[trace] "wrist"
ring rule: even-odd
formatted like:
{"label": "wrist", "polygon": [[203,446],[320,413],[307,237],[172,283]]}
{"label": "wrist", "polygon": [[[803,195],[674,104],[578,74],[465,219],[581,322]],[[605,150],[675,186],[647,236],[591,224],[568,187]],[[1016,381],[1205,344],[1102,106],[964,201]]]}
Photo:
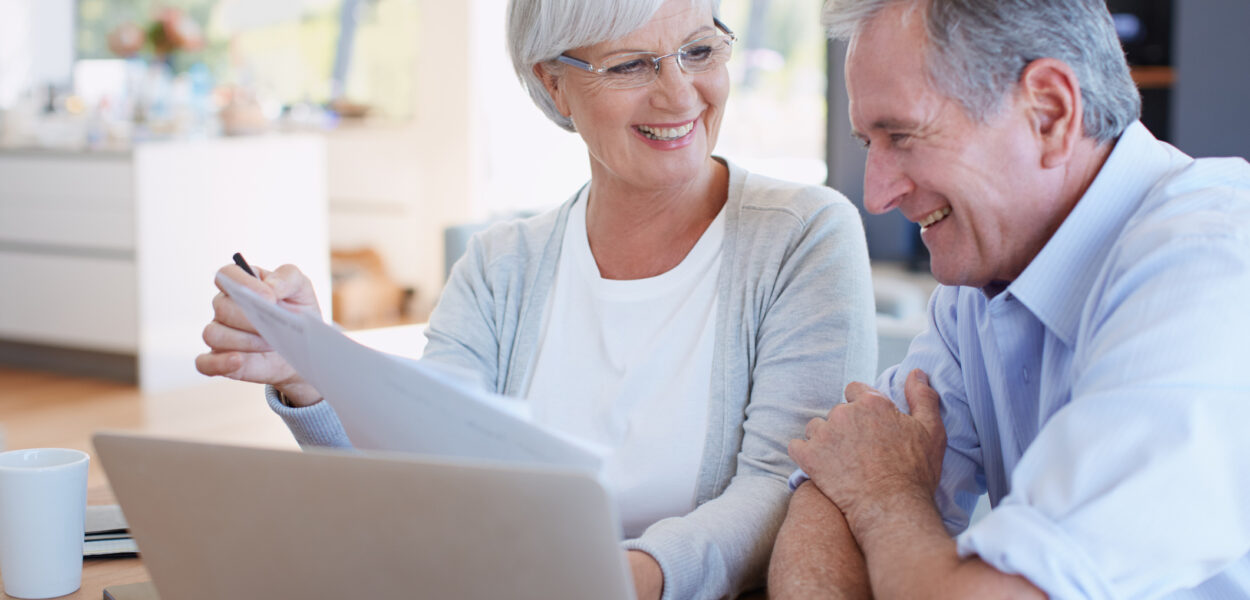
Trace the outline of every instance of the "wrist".
{"label": "wrist", "polygon": [[286,405],[294,407],[306,407],[320,402],[322,398],[319,392],[312,385],[302,382],[298,382],[283,384],[274,386],[280,394],[280,397]]}
{"label": "wrist", "polygon": [[931,493],[924,490],[921,485],[884,489],[861,502],[856,503],[851,509],[844,512],[848,526],[866,555],[872,553],[872,548],[890,543],[891,538],[898,536],[906,538],[914,536],[920,531],[935,529],[945,537],[945,530]]}
{"label": "wrist", "polygon": [[663,572],[658,562],[648,553],[638,550],[628,550],[627,556],[635,589],[635,594],[638,599],[658,600],[662,596],[664,580]]}

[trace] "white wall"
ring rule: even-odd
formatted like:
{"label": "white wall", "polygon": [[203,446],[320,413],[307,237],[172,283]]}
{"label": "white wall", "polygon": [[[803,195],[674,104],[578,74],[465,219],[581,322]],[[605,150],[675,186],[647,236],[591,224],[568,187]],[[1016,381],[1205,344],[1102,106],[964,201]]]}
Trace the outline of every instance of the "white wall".
{"label": "white wall", "polygon": [[480,184],[476,190],[471,214],[478,218],[515,209],[538,210],[559,204],[573,194],[590,177],[588,153],[580,137],[555,125],[536,107],[517,79],[506,49],[506,0],[473,0],[472,31],[471,93],[473,100],[472,122],[479,140],[474,152],[475,178]]}
{"label": "white wall", "polygon": [[330,135],[328,168],[331,211],[331,243],[338,247],[374,246],[381,252],[392,275],[403,284],[415,286],[427,301],[432,301],[443,285],[443,227],[484,219],[517,208],[539,210],[563,202],[590,176],[587,155],[580,138],[549,122],[529,99],[514,75],[505,48],[505,0],[424,1],[421,8],[418,60],[415,70],[418,91],[412,123],[402,126],[345,128]]}
{"label": "white wall", "polygon": [[418,83],[413,121],[403,125],[349,126],[329,134],[327,169],[330,204],[330,236],[332,247],[373,247],[381,253],[392,276],[402,284],[418,288],[419,295],[431,301],[443,284],[442,230],[446,225],[466,221],[472,205],[471,149],[476,136],[464,126],[469,122],[470,91],[469,60],[469,3],[426,0],[421,4],[418,59],[412,75]]}
{"label": "white wall", "polygon": [[34,87],[51,83],[61,86],[69,84],[73,58],[74,0],[0,0],[0,109],[11,107],[22,93]]}

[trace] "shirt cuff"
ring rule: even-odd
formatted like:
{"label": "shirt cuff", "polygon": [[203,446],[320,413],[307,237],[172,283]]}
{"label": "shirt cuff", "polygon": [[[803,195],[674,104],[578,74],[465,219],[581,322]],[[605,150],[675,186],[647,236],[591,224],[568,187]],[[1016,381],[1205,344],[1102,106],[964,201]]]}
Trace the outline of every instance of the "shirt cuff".
{"label": "shirt cuff", "polygon": [[957,550],[961,558],[976,556],[1000,572],[1024,577],[1052,598],[1115,598],[1109,583],[1094,567],[1095,561],[1069,534],[1033,507],[1017,503],[1007,504],[1003,503],[989,512],[984,518],[957,537]]}
{"label": "shirt cuff", "polygon": [[788,480],[789,490],[793,492],[803,483],[810,480],[807,474],[801,469],[797,469],[789,476]]}

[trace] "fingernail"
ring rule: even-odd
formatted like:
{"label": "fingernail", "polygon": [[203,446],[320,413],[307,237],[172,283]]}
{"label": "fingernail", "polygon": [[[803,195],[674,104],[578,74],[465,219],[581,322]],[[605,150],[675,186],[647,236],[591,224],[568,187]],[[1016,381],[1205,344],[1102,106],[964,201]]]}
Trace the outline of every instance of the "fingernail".
{"label": "fingernail", "polygon": [[927,375],[923,370],[919,369],[915,369],[913,372],[918,380],[925,385],[929,385],[929,379]]}

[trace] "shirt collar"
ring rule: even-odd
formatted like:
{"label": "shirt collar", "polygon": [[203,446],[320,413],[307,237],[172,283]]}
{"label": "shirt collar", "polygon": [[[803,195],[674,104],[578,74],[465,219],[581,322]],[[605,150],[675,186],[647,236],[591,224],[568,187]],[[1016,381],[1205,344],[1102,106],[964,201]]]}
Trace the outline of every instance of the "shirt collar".
{"label": "shirt collar", "polygon": [[1139,122],[1135,122],[1125,130],[1092,183],[1065,220],[1039,253],[1006,290],[1032,312],[1041,322],[1067,345],[1072,347],[1083,306],[1110,250],[1124,224],[1136,211],[1151,188],[1171,167],[1169,151]]}

